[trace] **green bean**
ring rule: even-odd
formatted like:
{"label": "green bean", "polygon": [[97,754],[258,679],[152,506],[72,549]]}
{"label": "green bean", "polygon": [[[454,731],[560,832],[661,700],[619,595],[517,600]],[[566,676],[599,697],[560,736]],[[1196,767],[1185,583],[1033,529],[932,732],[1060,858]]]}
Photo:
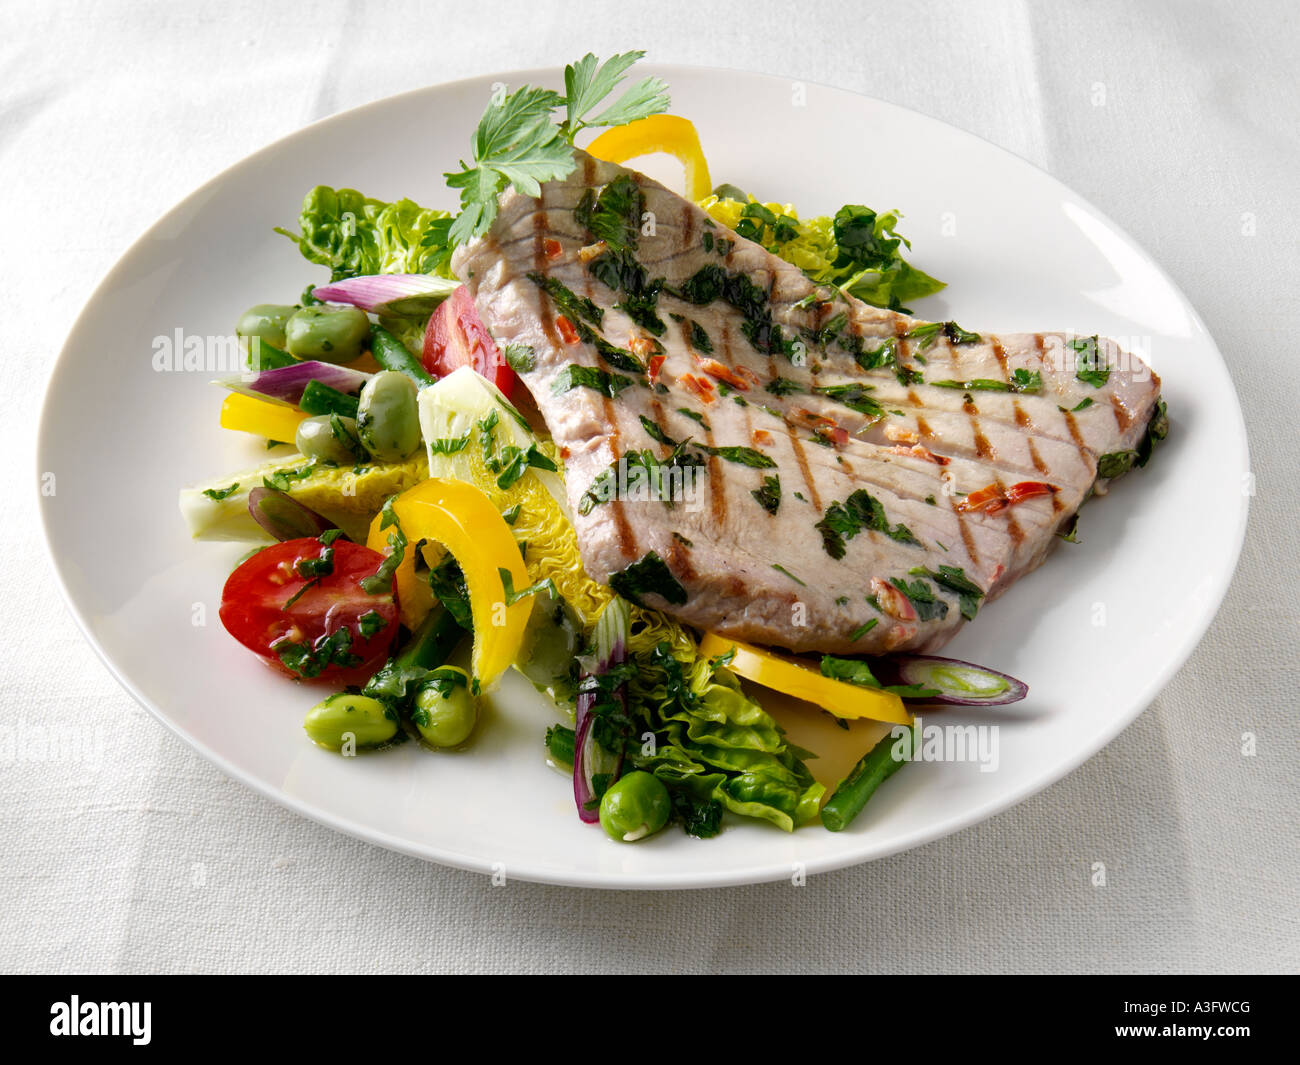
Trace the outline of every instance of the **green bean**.
{"label": "green bean", "polygon": [[433,384],[436,379],[427,372],[421,363],[400,340],[387,330],[379,326],[374,326],[371,331],[370,340],[372,354],[376,362],[385,369],[402,373],[411,378],[418,387]]}
{"label": "green bean", "polygon": [[401,462],[419,447],[421,439],[416,387],[410,378],[399,372],[385,370],[372,376],[362,388],[356,417],[361,441],[372,457],[381,462]]}
{"label": "green bean", "polygon": [[397,717],[380,700],[347,693],[337,693],[319,703],[309,711],[304,722],[304,727],[309,737],[319,745],[335,750],[341,750],[349,740],[357,747],[377,746],[393,738],[398,730]]}
{"label": "green bean", "polygon": [[298,361],[294,357],[272,345],[269,341],[259,337],[248,338],[247,354],[249,371],[260,372],[294,364]]}
{"label": "green bean", "polygon": [[299,408],[310,415],[324,415],[335,414],[353,419],[357,418],[359,403],[358,399],[313,379],[308,382],[299,401]]}
{"label": "green bean", "polygon": [[[908,759],[895,759],[893,752],[894,745],[899,742],[892,731],[858,762],[846,778],[839,783],[831,797],[821,809],[821,820],[828,830],[838,832],[849,826],[881,783],[898,770]],[[913,726],[910,751],[914,754],[921,737]]]}
{"label": "green bean", "polygon": [[545,736],[545,743],[548,753],[556,763],[572,767],[575,757],[576,734],[574,729],[558,724],[547,729]]}

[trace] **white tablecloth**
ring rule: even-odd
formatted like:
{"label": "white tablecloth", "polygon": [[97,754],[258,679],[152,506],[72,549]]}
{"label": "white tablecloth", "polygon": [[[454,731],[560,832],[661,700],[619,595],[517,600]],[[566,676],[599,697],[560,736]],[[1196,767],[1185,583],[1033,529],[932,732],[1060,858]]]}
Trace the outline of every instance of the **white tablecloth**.
{"label": "white tablecloth", "polygon": [[[7,398],[0,424],[6,538],[0,556],[0,970],[217,971],[697,971],[1295,970],[1300,952],[1297,826],[1297,464],[1296,460],[1300,126],[1297,11],[1290,3],[775,3],[661,1],[640,7],[572,2],[425,4],[200,4],[106,0],[97,4],[6,3],[0,13],[1,352]],[[1227,358],[1246,413],[1258,491],[1238,575],[1210,634],[1165,692],[1117,741],[1062,782],[996,819],[915,851],[808,882],[678,894],[586,892],[489,879],[395,855],[312,824],[225,778],[131,701],[84,643],[58,596],[38,531],[33,439],[44,382],[73,318],[118,255],[164,210],[228,164],[314,119],[412,87],[493,71],[563,63],[589,48],[601,55],[639,45],[660,61],[748,68],[842,86],[912,107],[985,137],[1049,170],[1109,213],[1156,256],[1197,305]],[[103,759],[19,762],[3,748],[18,731],[74,723],[103,731]],[[1256,755],[1240,754],[1242,732],[1257,735]],[[1106,886],[1092,883],[1095,862],[1105,863]]]}

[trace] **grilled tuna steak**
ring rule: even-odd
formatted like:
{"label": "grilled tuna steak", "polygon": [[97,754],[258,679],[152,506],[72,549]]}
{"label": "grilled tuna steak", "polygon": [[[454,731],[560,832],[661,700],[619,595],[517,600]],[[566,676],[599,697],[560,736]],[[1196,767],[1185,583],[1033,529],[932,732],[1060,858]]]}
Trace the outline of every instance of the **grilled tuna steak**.
{"label": "grilled tuna steak", "polygon": [[567,489],[584,563],[592,577],[704,630],[793,650],[864,653],[939,648],[985,603],[1039,563],[1098,481],[1146,460],[1151,436],[1164,433],[1158,377],[1111,341],[1054,334],[981,335],[875,308],[813,283],[799,269],[717,224],[696,206],[644,176],[580,153],[572,177],[543,185],[539,199],[508,192],[490,234],[458,250],[454,265],[473,293],[478,311],[526,382],[566,460]]}

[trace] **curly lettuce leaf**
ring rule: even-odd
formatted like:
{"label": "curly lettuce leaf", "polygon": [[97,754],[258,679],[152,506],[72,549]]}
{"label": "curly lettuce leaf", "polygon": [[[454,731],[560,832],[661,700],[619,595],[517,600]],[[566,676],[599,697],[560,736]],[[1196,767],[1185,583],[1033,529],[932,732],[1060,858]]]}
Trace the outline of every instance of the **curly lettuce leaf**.
{"label": "curly lettuce leaf", "polygon": [[672,792],[685,794],[694,804],[693,813],[713,802],[738,815],[765,820],[789,832],[816,815],[825,789],[813,777],[771,716],[743,692],[735,676],[726,668],[700,655],[693,639],[676,623],[651,611],[643,611],[628,641],[628,652],[639,668],[629,684],[630,704],[640,707],[657,736],[654,753],[632,752],[637,767],[655,773]]}
{"label": "curly lettuce leaf", "polygon": [[331,270],[331,282],[357,276],[387,273],[434,273],[451,279],[447,234],[450,226],[449,212],[422,207],[407,198],[390,203],[370,198],[353,189],[334,189],[324,185],[313,188],[304,199],[298,222],[299,234],[277,227],[276,231],[295,241],[304,257]]}
{"label": "curly lettuce leaf", "polygon": [[833,285],[874,306],[910,313],[904,304],[939,291],[946,285],[905,261],[900,249],[910,249],[910,243],[895,231],[900,218],[896,211],[879,214],[861,205],[845,205],[833,217],[823,216],[801,220],[792,204],[764,203],[714,195],[699,201],[699,206],[719,222],[803,270],[815,283]]}

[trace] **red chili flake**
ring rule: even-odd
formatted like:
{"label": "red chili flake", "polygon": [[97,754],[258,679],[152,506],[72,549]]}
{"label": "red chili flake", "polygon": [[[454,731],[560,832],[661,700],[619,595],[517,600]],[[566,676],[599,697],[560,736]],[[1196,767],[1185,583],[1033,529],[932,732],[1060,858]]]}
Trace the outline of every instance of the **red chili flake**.
{"label": "red chili flake", "polygon": [[954,505],[954,510],[961,512],[969,512],[987,508],[990,514],[999,512],[1008,505],[1006,498],[997,484],[991,484],[983,488],[970,493]]}
{"label": "red chili flake", "polygon": [[711,358],[697,359],[698,364],[703,372],[713,377],[723,381],[740,391],[748,391],[757,380],[756,376],[753,382],[747,380],[736,370]]}
{"label": "red chili flake", "polygon": [[709,380],[690,374],[681,374],[678,378],[678,383],[698,397],[701,401],[707,405],[713,404],[717,398],[714,394],[714,386]]}
{"label": "red chili flake", "polygon": [[1006,497],[1009,504],[1017,503],[1025,499],[1037,496],[1054,494],[1059,490],[1057,486],[1042,482],[1020,482],[1007,489]]}
{"label": "red chili flake", "polygon": [[655,341],[645,337],[637,336],[629,337],[628,347],[633,353],[644,357],[653,354],[656,350],[657,345]]}
{"label": "red chili flake", "polygon": [[578,332],[571,321],[566,316],[558,316],[555,321],[557,329],[566,344],[574,344],[578,342],[579,338]]}
{"label": "red chili flake", "polygon": [[666,356],[661,354],[652,356],[648,362],[648,378],[651,385],[655,384],[658,376],[666,360]]}
{"label": "red chili flake", "polygon": [[922,445],[917,444],[910,446],[896,446],[889,448],[890,452],[908,456],[931,462],[940,466],[946,466],[951,461],[948,457],[937,455]]}
{"label": "red chili flake", "polygon": [[563,253],[563,248],[559,241],[551,238],[546,238],[543,243],[543,249],[545,256],[548,260],[555,260],[560,258]]}
{"label": "red chili flake", "polygon": [[773,437],[769,431],[761,429],[753,430],[752,436],[754,444],[769,445],[773,443]]}

